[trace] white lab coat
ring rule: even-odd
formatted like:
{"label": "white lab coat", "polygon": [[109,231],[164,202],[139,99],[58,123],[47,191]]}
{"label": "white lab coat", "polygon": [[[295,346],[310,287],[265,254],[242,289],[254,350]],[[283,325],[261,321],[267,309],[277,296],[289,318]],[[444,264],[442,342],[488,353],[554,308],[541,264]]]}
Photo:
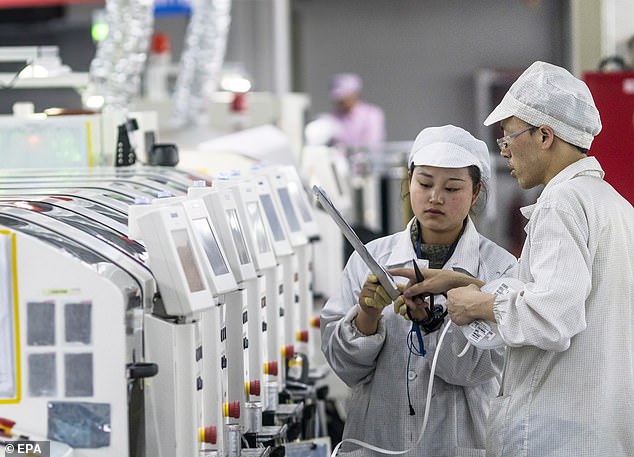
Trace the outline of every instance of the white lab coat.
{"label": "white lab coat", "polygon": [[[353,390],[343,438],[353,438],[388,449],[405,450],[414,445],[421,431],[432,360],[442,329],[424,337],[426,357],[412,356],[409,372],[407,368],[407,340],[411,323],[393,312],[392,306],[384,309],[377,333],[370,336],[363,336],[352,322],[358,311],[358,295],[370,271],[355,252],[346,265],[339,290],[326,303],[321,313],[322,350],[332,369]],[[407,456],[430,457],[484,456],[486,415],[490,398],[494,397],[499,387],[499,377],[503,363],[503,351],[470,349],[463,358],[456,358],[467,342],[459,328],[452,326],[448,331],[440,349],[435,375],[429,420],[422,442]],[[463,234],[445,268],[460,268],[485,281],[514,274],[516,259],[508,252],[479,234],[470,219]],[[411,266],[416,255],[410,237],[411,220],[404,231],[369,242],[368,249],[379,263],[387,267]],[[355,450],[351,455],[381,455],[345,442],[341,450]],[[408,379],[415,416],[409,416],[406,385]]]}
{"label": "white lab coat", "polygon": [[603,179],[603,171],[595,158],[589,157],[571,164],[550,181],[535,204],[521,209],[529,221],[526,227],[527,237],[520,259],[519,277],[526,285],[518,295],[495,304],[494,309],[499,330],[508,347],[503,384],[499,397],[492,401],[487,449],[487,457],[634,457],[634,208]]}

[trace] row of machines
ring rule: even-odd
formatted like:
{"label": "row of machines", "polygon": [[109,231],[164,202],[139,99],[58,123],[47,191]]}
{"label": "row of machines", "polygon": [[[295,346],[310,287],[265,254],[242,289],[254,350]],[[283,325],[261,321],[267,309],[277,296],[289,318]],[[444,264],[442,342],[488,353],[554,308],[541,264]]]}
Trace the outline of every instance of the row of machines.
{"label": "row of machines", "polygon": [[0,175],[0,354],[0,431],[6,436],[48,440],[53,448],[50,455],[97,456],[162,456],[171,457],[265,455],[321,456],[329,454],[326,431],[323,403],[326,391],[320,382],[328,371],[314,362],[320,333],[313,302],[314,245],[320,235],[313,207],[294,166],[255,167],[247,174],[233,173],[213,178],[176,168],[133,165],[128,167],[14,171]]}

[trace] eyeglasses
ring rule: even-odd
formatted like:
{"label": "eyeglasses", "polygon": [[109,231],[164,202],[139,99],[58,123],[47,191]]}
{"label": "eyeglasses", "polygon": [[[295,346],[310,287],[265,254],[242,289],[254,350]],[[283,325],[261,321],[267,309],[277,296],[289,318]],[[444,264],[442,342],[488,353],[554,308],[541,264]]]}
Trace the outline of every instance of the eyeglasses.
{"label": "eyeglasses", "polygon": [[526,128],[508,135],[503,137],[496,140],[501,152],[505,151],[509,146],[512,139],[527,131],[536,129],[538,128],[534,126],[530,126]]}

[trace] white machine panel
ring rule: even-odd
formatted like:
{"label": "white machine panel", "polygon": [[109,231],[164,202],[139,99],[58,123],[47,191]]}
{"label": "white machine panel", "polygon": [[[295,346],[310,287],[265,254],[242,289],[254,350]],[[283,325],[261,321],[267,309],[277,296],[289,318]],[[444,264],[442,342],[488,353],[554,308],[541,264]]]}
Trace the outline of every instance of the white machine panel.
{"label": "white machine panel", "polygon": [[[0,344],[0,408],[2,416],[16,422],[16,427],[35,438],[65,443],[75,450],[73,455],[80,457],[98,457],[108,455],[129,456],[128,423],[128,384],[125,364],[130,362],[132,347],[127,344],[126,316],[133,290],[139,290],[132,278],[119,268],[76,244],[59,239],[53,240],[53,234],[29,230],[28,224],[0,217],[0,281],[10,287],[3,287],[0,302],[0,322],[11,316],[14,310],[19,314],[19,332],[11,332],[13,338],[8,345]],[[15,370],[11,390],[6,375],[6,367]],[[4,227],[18,225],[19,233]],[[13,324],[18,322],[14,314]]]}
{"label": "white machine panel", "polygon": [[237,289],[238,287],[233,273],[229,267],[229,263],[223,246],[220,242],[220,237],[212,222],[211,218],[204,203],[201,199],[188,199],[181,202],[188,216],[194,236],[198,244],[202,249],[208,262],[210,268],[204,270],[208,272],[207,276],[214,295],[223,294]]}
{"label": "white machine panel", "polygon": [[243,223],[238,212],[238,207],[232,192],[228,189],[216,189],[207,191],[200,197],[204,202],[218,229],[232,269],[237,281],[240,282],[256,278],[255,268],[247,241]]}
{"label": "white machine panel", "polygon": [[266,227],[270,234],[270,238],[273,242],[274,251],[277,257],[293,254],[290,240],[286,230],[282,221],[282,217],[275,203],[271,187],[267,178],[264,176],[254,175],[253,179],[267,222]]}
{"label": "white machine panel", "polygon": [[320,239],[320,230],[314,212],[313,206],[310,202],[308,194],[305,189],[296,168],[292,166],[285,166],[280,168],[280,172],[286,174],[289,192],[291,199],[295,206],[296,210],[299,215],[299,219],[305,234],[311,242]]}
{"label": "white machine panel", "polygon": [[241,220],[245,222],[245,226],[249,228],[246,233],[247,241],[251,253],[257,270],[260,271],[274,267],[277,263],[270,234],[266,227],[264,216],[264,211],[256,189],[255,185],[245,178],[225,181],[216,180],[216,185],[220,188],[229,188],[233,193]]}
{"label": "white machine panel", "polygon": [[192,240],[193,235],[184,208],[174,205],[167,206],[158,205],[156,209],[140,216],[136,222],[142,235],[142,239],[147,249],[150,265],[159,285],[159,290],[163,299],[166,312],[171,315],[188,315],[209,308],[214,305],[214,300],[201,266],[202,261],[201,254],[194,247]]}
{"label": "white machine panel", "polygon": [[269,181],[271,188],[273,199],[278,209],[278,213],[283,214],[282,220],[288,234],[292,246],[298,246],[308,244],[308,239],[303,230],[301,220],[297,212],[290,193],[287,176],[283,173],[279,167],[272,167],[270,168],[264,168],[258,171],[258,173],[264,175]]}

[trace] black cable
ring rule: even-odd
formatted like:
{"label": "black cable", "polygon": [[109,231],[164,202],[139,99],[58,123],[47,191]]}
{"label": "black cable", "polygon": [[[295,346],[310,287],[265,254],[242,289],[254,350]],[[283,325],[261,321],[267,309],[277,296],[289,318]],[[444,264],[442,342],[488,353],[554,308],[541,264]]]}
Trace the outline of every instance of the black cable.
{"label": "black cable", "polygon": [[408,401],[409,409],[409,415],[415,415],[415,411],[412,404],[411,399],[410,389],[409,382],[409,374],[411,363],[411,358],[412,354],[418,356],[423,357],[426,353],[421,335],[419,342],[421,343],[421,347],[417,347],[412,335],[416,333],[418,339],[420,332],[420,328],[417,328],[417,323],[412,323],[412,327],[408,333],[407,339],[408,355],[406,371],[406,389]]}
{"label": "black cable", "polygon": [[8,89],[13,87],[19,77],[20,73],[33,63],[33,61],[27,61],[24,66],[23,66],[18,70],[17,71],[12,78],[7,84],[2,84],[0,85],[0,89]]}

